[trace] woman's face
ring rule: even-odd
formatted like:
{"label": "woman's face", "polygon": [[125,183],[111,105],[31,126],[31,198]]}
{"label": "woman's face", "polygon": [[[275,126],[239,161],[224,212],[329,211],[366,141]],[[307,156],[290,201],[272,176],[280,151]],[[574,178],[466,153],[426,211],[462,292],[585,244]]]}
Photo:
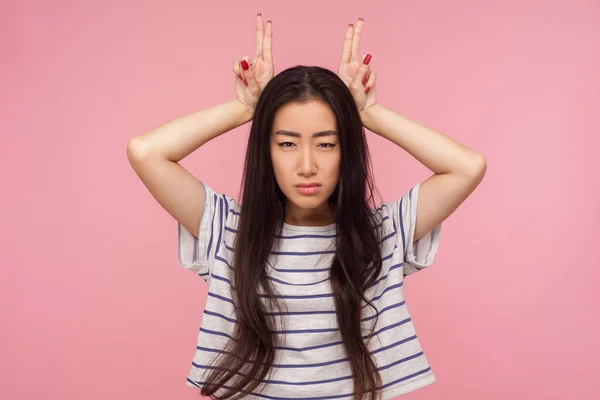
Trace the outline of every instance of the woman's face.
{"label": "woman's face", "polygon": [[[290,103],[279,108],[275,114],[270,139],[271,156],[276,180],[280,188],[287,198],[286,211],[286,222],[295,225],[316,225],[333,223],[332,217],[327,200],[335,189],[338,181],[341,155],[339,137],[335,116],[329,106],[319,101],[313,100],[305,103]],[[318,184],[317,188],[307,189],[299,189],[298,184]]]}

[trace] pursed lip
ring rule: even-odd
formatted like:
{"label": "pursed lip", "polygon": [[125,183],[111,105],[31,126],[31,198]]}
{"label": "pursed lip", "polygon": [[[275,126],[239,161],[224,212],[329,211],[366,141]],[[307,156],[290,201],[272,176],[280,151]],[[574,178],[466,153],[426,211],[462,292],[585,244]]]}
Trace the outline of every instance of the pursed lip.
{"label": "pursed lip", "polygon": [[305,183],[296,185],[298,187],[307,187],[305,188],[321,186],[320,184],[314,183]]}

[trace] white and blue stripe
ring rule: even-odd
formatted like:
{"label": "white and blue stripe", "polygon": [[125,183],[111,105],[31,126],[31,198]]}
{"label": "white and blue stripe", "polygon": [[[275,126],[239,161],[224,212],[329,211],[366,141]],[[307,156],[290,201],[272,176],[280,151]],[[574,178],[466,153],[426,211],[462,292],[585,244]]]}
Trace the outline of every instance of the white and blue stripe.
{"label": "white and blue stripe", "polygon": [[[335,253],[335,226],[304,227],[285,224],[269,257],[267,267],[269,278],[278,291],[276,298],[285,304],[286,310],[268,310],[278,325],[272,332],[276,341],[276,358],[271,375],[247,399],[352,399],[352,377],[341,339],[329,277],[330,264]],[[369,335],[376,316],[374,310],[362,300],[364,340],[372,337],[368,347],[376,362],[383,381],[383,400],[390,399],[434,382],[435,378],[421,347],[404,299],[404,277],[431,265],[438,248],[441,226],[438,226],[418,241],[413,243],[419,183],[401,198],[373,210],[380,215],[384,233],[380,242],[383,258],[382,272],[364,294],[380,310],[373,334]],[[201,276],[208,284],[208,295],[198,336],[198,343],[187,381],[188,386],[201,387],[210,369],[210,361],[223,352],[226,343],[232,336],[237,319],[232,299],[232,291],[234,242],[240,207],[233,198],[215,192],[205,184],[206,199],[197,239],[178,223],[178,256],[181,265]],[[266,295],[259,289],[258,297],[269,303]]]}

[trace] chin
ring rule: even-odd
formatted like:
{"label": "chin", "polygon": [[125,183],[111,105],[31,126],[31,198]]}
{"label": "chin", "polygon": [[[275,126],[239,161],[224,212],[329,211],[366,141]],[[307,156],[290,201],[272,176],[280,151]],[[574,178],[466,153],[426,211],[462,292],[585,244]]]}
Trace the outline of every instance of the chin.
{"label": "chin", "polygon": [[313,209],[317,208],[323,204],[329,198],[330,194],[319,193],[319,194],[311,196],[306,196],[296,193],[291,197],[296,205],[302,208],[309,209]]}

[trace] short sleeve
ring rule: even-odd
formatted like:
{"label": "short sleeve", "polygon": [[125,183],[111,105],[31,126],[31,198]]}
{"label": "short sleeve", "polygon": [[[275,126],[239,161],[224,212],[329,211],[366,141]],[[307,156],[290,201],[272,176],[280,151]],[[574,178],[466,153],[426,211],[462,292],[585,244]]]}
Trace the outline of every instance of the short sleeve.
{"label": "short sleeve", "polygon": [[234,199],[224,194],[217,193],[210,187],[203,182],[205,190],[205,203],[199,227],[198,238],[193,235],[180,223],[178,223],[178,258],[181,266],[192,271],[201,276],[204,280],[208,282],[211,272],[212,266],[221,246],[224,246],[223,241],[224,231],[227,223],[235,209],[239,209]]}
{"label": "short sleeve", "polygon": [[394,227],[397,233],[396,238],[396,246],[403,248],[404,260],[404,275],[409,275],[432,265],[439,245],[441,230],[441,223],[435,227],[413,244],[414,238],[417,214],[417,209],[420,181],[411,189],[399,199],[388,204],[388,210],[391,214]]}

